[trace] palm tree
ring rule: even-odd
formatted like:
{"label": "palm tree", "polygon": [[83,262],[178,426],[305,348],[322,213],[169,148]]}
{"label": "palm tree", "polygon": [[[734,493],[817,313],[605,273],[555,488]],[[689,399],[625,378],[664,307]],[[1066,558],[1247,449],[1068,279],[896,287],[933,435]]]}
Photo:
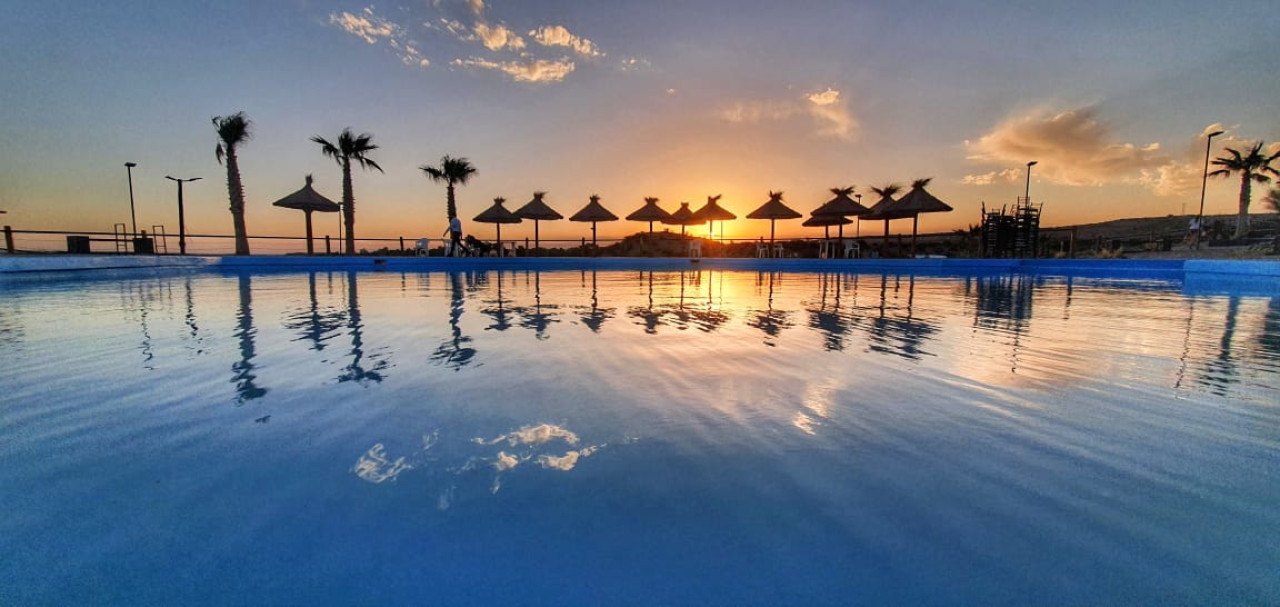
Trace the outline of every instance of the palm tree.
{"label": "palm tree", "polygon": [[323,154],[334,159],[341,166],[343,174],[343,216],[346,232],[346,255],[355,255],[355,242],[353,230],[354,222],[354,198],[351,174],[351,164],[353,160],[366,170],[370,168],[383,172],[380,166],[366,155],[379,147],[371,142],[373,136],[367,132],[355,136],[349,127],[340,132],[336,145],[319,136],[315,136],[310,139],[321,146]]}
{"label": "palm tree", "polygon": [[1241,179],[1237,224],[1234,238],[1243,238],[1248,230],[1248,212],[1251,201],[1251,189],[1253,181],[1262,184],[1270,183],[1272,175],[1280,177],[1280,172],[1270,164],[1280,157],[1280,151],[1270,155],[1262,154],[1263,141],[1260,141],[1245,153],[1231,148],[1224,148],[1229,155],[1217,158],[1211,164],[1221,167],[1208,175],[1226,177],[1239,172]]}
{"label": "palm tree", "polygon": [[464,185],[477,173],[477,169],[473,166],[467,158],[454,158],[447,155],[442,157],[440,165],[436,167],[424,165],[419,168],[434,182],[439,183],[443,182],[447,184],[447,217],[450,221],[457,216],[455,193],[455,185]]}
{"label": "palm tree", "polygon": [[1280,189],[1275,189],[1273,188],[1265,195],[1263,201],[1271,210],[1277,213],[1280,213]]}
{"label": "palm tree", "polygon": [[251,139],[251,122],[242,111],[228,116],[216,116],[211,119],[219,138],[215,154],[220,165],[226,157],[227,183],[235,237],[235,255],[249,255],[250,251],[244,216],[245,200],[243,186],[238,165],[237,147]]}

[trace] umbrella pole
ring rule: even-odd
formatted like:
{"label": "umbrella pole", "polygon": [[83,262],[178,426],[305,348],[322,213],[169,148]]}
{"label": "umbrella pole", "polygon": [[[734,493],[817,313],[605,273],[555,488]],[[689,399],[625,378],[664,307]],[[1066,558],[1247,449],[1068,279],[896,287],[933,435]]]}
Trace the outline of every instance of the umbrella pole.
{"label": "umbrella pole", "polygon": [[[535,250],[540,249],[539,225],[539,221],[535,219]],[[886,234],[887,232],[887,226],[886,228]]]}
{"label": "umbrella pole", "polygon": [[770,246],[772,251],[775,239],[775,233],[776,221],[771,218],[771,229]]}
{"label": "umbrella pole", "polygon": [[502,246],[501,229],[501,223],[495,223],[497,235],[497,239],[498,253],[500,257],[504,254]]}
{"label": "umbrella pole", "polygon": [[595,247],[597,242],[597,230],[596,232],[597,224],[593,220],[592,225],[592,236],[593,234],[592,243],[593,247]]}
{"label": "umbrella pole", "polygon": [[916,251],[916,243],[918,223],[918,214],[913,215],[913,231],[911,245],[911,255],[914,259]]}
{"label": "umbrella pole", "polygon": [[306,244],[307,254],[310,255],[314,254],[313,245],[312,211],[308,209],[304,209],[306,232]]}

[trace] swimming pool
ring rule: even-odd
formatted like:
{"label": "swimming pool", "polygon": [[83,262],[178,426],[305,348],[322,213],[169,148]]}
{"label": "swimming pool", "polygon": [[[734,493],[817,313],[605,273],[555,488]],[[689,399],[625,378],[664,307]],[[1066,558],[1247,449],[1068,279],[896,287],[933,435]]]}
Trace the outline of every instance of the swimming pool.
{"label": "swimming pool", "polygon": [[1196,287],[1177,274],[1066,276],[999,271],[963,273],[759,271],[690,267],[537,270],[327,271],[214,269],[8,285],[0,304],[0,458],[1,603],[10,604],[863,604],[1075,604],[1264,603],[1280,594],[1280,296]]}

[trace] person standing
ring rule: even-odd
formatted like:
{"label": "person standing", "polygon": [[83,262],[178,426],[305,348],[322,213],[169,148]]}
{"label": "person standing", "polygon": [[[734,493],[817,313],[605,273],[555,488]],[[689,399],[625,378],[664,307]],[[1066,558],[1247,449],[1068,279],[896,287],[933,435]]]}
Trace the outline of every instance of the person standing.
{"label": "person standing", "polygon": [[462,226],[460,219],[457,216],[450,218],[449,227],[445,232],[450,238],[449,256],[458,256],[461,250]]}

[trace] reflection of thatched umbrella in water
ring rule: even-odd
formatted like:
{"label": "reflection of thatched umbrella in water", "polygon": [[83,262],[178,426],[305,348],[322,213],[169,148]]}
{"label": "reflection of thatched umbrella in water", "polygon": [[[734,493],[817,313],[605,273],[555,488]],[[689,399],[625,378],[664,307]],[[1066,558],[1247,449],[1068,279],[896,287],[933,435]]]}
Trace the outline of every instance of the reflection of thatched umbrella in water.
{"label": "reflection of thatched umbrella in water", "polygon": [[492,329],[500,331],[504,331],[512,326],[510,321],[511,311],[504,308],[505,301],[503,298],[502,288],[503,284],[503,273],[500,269],[496,273],[497,277],[496,288],[496,299],[488,301],[494,305],[483,309],[480,311],[494,319],[494,323],[485,329]]}
{"label": "reflection of thatched umbrella in water", "polygon": [[547,192],[534,192],[532,200],[514,212],[515,216],[525,219],[533,220],[535,225],[535,249],[540,249],[539,222],[545,220],[556,220],[563,219],[563,216],[547,205],[543,199]]}
{"label": "reflection of thatched umbrella in water", "polygon": [[240,404],[264,396],[268,390],[255,385],[254,365],[252,361],[256,354],[254,340],[256,333],[253,323],[252,308],[252,288],[251,279],[248,274],[240,274],[238,278],[239,308],[237,312],[237,325],[234,334],[239,344],[240,360],[232,364],[232,369],[235,373],[233,380],[237,396],[236,401]]}
{"label": "reflection of thatched umbrella in water", "polygon": [[[591,270],[591,304],[589,308],[584,307],[584,311],[580,315],[583,323],[595,333],[599,333],[604,321],[613,317],[613,308],[600,308],[598,304],[597,275],[597,271]],[[585,284],[585,271],[583,271],[583,279]]]}
{"label": "reflection of thatched umbrella in water", "polygon": [[900,185],[891,183],[881,187],[871,187],[872,191],[880,196],[879,200],[869,208],[869,212],[858,217],[858,221],[884,220],[884,245],[888,246],[889,232],[889,221],[907,216],[897,216],[888,210],[896,203],[894,197],[901,189]]}
{"label": "reflection of thatched umbrella in water", "polygon": [[490,223],[495,224],[496,230],[496,240],[499,253],[501,254],[502,248],[501,225],[521,223],[522,219],[504,207],[505,198],[501,197],[495,197],[493,205],[473,218],[473,221],[485,223]]}
{"label": "reflection of thatched umbrella in water", "polygon": [[925,188],[930,182],[932,178],[916,179],[912,184],[911,190],[881,214],[893,218],[910,216],[913,220],[913,227],[911,245],[911,256],[915,256],[919,214],[935,212],[951,212],[953,208],[930,194]]}
{"label": "reflection of thatched umbrella in water", "polygon": [[[831,217],[846,218],[852,216],[859,216],[867,214],[870,210],[854,200],[850,196],[856,189],[852,186],[832,188],[829,191],[836,196],[812,212],[813,217]],[[838,237],[843,244],[843,225],[852,221],[834,223],[839,226]]]}
{"label": "reflection of thatched umbrella in water", "polygon": [[655,221],[664,222],[671,218],[671,214],[665,210],[658,206],[659,199],[655,197],[645,197],[645,204],[640,208],[626,216],[626,220],[631,221],[648,222],[648,230],[651,235],[653,231],[653,224]]}
{"label": "reflection of thatched umbrella in water", "polygon": [[468,345],[472,342],[472,338],[462,335],[460,320],[464,312],[465,292],[462,273],[452,271],[449,275],[450,285],[450,314],[449,318],[450,336],[441,343],[429,357],[432,362],[457,371],[469,364],[476,354],[476,350]]}
{"label": "reflection of thatched umbrella in water", "polygon": [[313,180],[312,175],[308,174],[305,178],[305,183],[304,187],[273,203],[273,206],[302,210],[305,215],[307,255],[313,254],[314,250],[313,245],[312,212],[337,212],[341,209],[339,205],[315,191],[312,186]]}
{"label": "reflection of thatched umbrella in water", "polygon": [[[869,347],[872,351],[890,354],[917,361],[924,354],[929,354],[920,347],[939,330],[930,323],[913,319],[914,276],[909,276],[908,294],[905,309],[906,314],[904,318],[891,318],[885,315],[888,301],[887,282],[887,275],[883,275],[881,286],[881,302],[879,308],[879,317],[872,319],[869,329],[871,340]],[[901,277],[895,276],[895,293],[899,288]],[[893,344],[890,340],[897,340],[897,345]]]}
{"label": "reflection of thatched umbrella in water", "polygon": [[[753,328],[759,329],[766,334],[765,345],[772,347],[776,345],[774,341],[783,330],[795,325],[790,320],[791,311],[775,310],[773,306],[774,282],[775,272],[768,272],[768,296],[766,309],[754,311],[753,317],[747,321],[747,325]],[[763,281],[764,273],[760,273],[758,280]]]}
{"label": "reflection of thatched umbrella in water", "polygon": [[[540,271],[534,271],[534,293],[535,303],[532,309],[528,307],[519,307],[518,311],[521,317],[520,326],[524,328],[533,329],[538,340],[544,340],[548,338],[546,331],[552,323],[560,322],[555,318],[559,313],[546,313],[543,309],[555,310],[559,307],[555,305],[542,305],[540,291]],[[528,278],[528,271],[525,275],[527,286]]]}
{"label": "reflection of thatched umbrella in water", "polygon": [[388,368],[388,362],[376,354],[369,357],[374,363],[368,370],[362,365],[365,354],[363,336],[363,322],[358,300],[357,272],[350,270],[347,274],[348,300],[348,307],[347,316],[349,332],[351,336],[351,361],[337,378],[338,382],[354,381],[362,385],[370,381],[378,383],[385,379],[381,372]]}
{"label": "reflection of thatched umbrella in water", "polygon": [[597,222],[615,221],[619,218],[600,204],[598,195],[592,195],[588,204],[583,208],[569,218],[570,221],[577,222],[590,222],[592,231],[592,245],[595,246],[597,241]]}
{"label": "reflection of thatched umbrella in water", "polygon": [[690,210],[688,202],[681,202],[681,207],[676,211],[670,214],[669,218],[662,220],[663,223],[669,225],[681,225],[681,237],[685,237],[685,226],[698,225],[706,222],[696,218],[692,210]]}
{"label": "reflection of thatched umbrella in water", "polygon": [[[838,274],[832,275],[823,273],[821,277],[821,297],[818,307],[809,309],[810,316],[809,327],[824,333],[824,349],[828,351],[842,351],[844,347],[844,336],[850,331],[849,316],[841,310],[841,297],[842,277]],[[833,304],[828,308],[827,300],[828,286],[829,282],[835,282]]]}
{"label": "reflection of thatched umbrella in water", "polygon": [[312,342],[310,349],[320,351],[326,347],[326,342],[341,325],[343,314],[331,308],[321,309],[319,305],[317,296],[316,273],[311,271],[308,275],[309,299],[309,305],[288,316],[283,326],[288,329],[301,330],[301,336],[298,340],[305,339]]}
{"label": "reflection of thatched umbrella in water", "polygon": [[700,222],[710,222],[710,236],[714,239],[714,221],[724,221],[736,219],[736,215],[721,207],[717,204],[722,195],[716,195],[714,196],[709,196],[706,204],[702,207],[693,213],[694,219]]}
{"label": "reflection of thatched umbrella in water", "polygon": [[755,219],[770,219],[771,229],[769,242],[772,247],[775,240],[775,224],[778,219],[793,219],[802,217],[803,215],[787,206],[782,200],[783,191],[774,192],[769,191],[769,200],[760,207],[747,214],[746,218]]}
{"label": "reflection of thatched umbrella in water", "polygon": [[[654,309],[653,290],[653,273],[650,269],[648,273],[647,289],[648,297],[648,306],[634,306],[630,307],[627,314],[631,317],[639,319],[645,328],[645,333],[652,334],[656,334],[656,329],[661,323],[662,311]],[[644,285],[645,271],[640,271],[641,284]]]}

